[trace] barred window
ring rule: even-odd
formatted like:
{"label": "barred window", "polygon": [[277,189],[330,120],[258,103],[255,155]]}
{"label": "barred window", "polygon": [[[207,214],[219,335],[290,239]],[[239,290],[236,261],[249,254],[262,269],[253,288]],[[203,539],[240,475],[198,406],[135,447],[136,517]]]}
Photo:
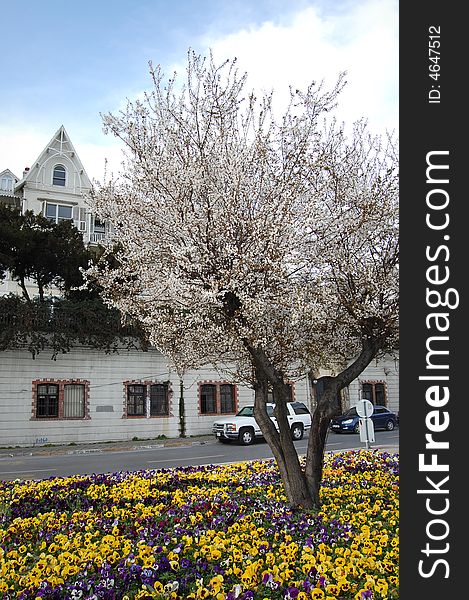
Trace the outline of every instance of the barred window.
{"label": "barred window", "polygon": [[170,397],[169,382],[159,383],[148,382],[134,383],[125,382],[126,405],[124,417],[140,417],[144,418],[151,417],[161,417],[170,416]]}
{"label": "barred window", "polygon": [[36,418],[57,418],[59,415],[59,386],[55,384],[46,384],[42,385],[37,385]]}
{"label": "barred window", "polygon": [[150,416],[169,416],[168,388],[167,384],[151,384],[150,387]]}
{"label": "barred window", "polygon": [[386,395],[385,384],[382,382],[362,382],[362,398],[366,399],[374,404],[379,405],[386,406]]}
{"label": "barred window", "polygon": [[212,384],[205,384],[200,386],[200,398],[201,414],[211,414],[217,412],[216,407],[216,386]]}
{"label": "barred window", "polygon": [[89,381],[68,379],[70,380],[61,380],[51,379],[49,380],[37,380],[33,381],[33,404],[32,419],[90,419],[88,402],[89,394]]}
{"label": "barred window", "polygon": [[236,385],[225,383],[207,383],[199,385],[199,402],[200,414],[204,415],[217,414],[235,414],[237,410]]}
{"label": "barred window", "polygon": [[220,412],[224,414],[234,413],[235,409],[234,386],[229,384],[221,384],[220,387]]}
{"label": "barred window", "polygon": [[132,416],[142,416],[145,414],[146,394],[146,386],[142,385],[129,385],[127,389],[127,415]]}
{"label": "barred window", "polygon": [[84,418],[85,414],[85,386],[81,384],[64,384],[64,403],[63,416],[66,418]]}

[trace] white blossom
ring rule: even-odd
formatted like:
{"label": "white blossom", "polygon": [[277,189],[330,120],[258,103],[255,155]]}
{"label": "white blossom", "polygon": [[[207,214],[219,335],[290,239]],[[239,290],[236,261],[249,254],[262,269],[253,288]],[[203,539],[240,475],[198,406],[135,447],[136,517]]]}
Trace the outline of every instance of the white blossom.
{"label": "white blossom", "polygon": [[111,223],[113,234],[107,245],[117,262],[92,268],[87,276],[98,279],[107,302],[140,321],[149,333],[150,342],[171,358],[179,372],[208,363],[232,370],[233,375],[249,381],[253,371],[247,347],[262,348],[273,365],[289,378],[307,370],[340,364],[355,354],[364,335],[379,335],[382,352],[397,346],[398,318],[398,184],[393,140],[371,139],[363,122],[357,123],[349,140],[340,125],[329,118],[343,84],[342,77],[330,92],[313,83],[306,91],[291,90],[291,104],[281,119],[272,114],[272,95],[256,95],[245,90],[245,76],[237,73],[235,60],[219,65],[190,52],[185,82],[182,86],[175,77],[166,81],[159,67],[150,66],[154,87],[143,99],[131,102],[121,114],[104,116],[105,128],[126,142],[127,150],[125,168],[119,178],[93,190],[91,200],[94,212]]}

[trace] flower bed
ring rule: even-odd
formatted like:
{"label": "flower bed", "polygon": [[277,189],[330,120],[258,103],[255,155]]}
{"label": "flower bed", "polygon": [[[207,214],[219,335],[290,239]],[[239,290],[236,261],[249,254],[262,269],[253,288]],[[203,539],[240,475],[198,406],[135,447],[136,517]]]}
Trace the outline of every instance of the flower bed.
{"label": "flower bed", "polygon": [[262,461],[232,465],[153,470],[19,482],[0,482],[0,597],[6,600],[54,599],[81,600],[121,600],[211,598],[218,600],[277,599],[320,599],[329,600],[398,598],[398,494],[399,474],[398,455],[363,450],[326,456],[322,491],[323,509],[318,515],[288,509],[274,461]]}

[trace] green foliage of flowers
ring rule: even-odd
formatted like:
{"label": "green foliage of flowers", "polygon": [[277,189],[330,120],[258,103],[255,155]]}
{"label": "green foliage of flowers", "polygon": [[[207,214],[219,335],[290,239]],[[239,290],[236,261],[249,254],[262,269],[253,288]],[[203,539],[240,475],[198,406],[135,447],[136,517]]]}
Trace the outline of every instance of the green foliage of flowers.
{"label": "green foliage of flowers", "polygon": [[94,600],[192,599],[241,600],[295,599],[354,600],[398,598],[398,504],[399,474],[398,455],[363,450],[326,455],[322,493],[323,506],[319,514],[291,510],[287,504],[274,461],[259,461],[239,464],[131,472],[30,481],[0,482],[0,597],[5,600],[55,599]]}

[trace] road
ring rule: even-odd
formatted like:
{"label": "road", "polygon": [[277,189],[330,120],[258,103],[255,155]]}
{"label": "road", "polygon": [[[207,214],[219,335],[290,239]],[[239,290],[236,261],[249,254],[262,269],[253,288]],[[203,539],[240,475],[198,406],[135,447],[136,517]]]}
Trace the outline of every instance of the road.
{"label": "road", "polygon": [[[263,441],[257,441],[251,446],[242,446],[235,444],[222,444],[213,439],[204,442],[173,447],[152,446],[123,450],[97,449],[83,451],[75,450],[65,453],[47,456],[35,455],[3,455],[0,459],[0,480],[29,479],[45,479],[51,477],[64,477],[78,474],[83,475],[95,473],[104,473],[120,471],[134,471],[142,469],[157,469],[181,466],[219,464],[257,459],[271,458],[272,454],[268,445]],[[327,438],[326,450],[332,451],[365,448],[365,444],[361,442],[356,434],[331,434]],[[377,431],[375,434],[376,440],[370,447],[397,451],[399,446],[399,430],[390,431]],[[307,439],[295,442],[298,454],[305,454],[307,447]]]}

